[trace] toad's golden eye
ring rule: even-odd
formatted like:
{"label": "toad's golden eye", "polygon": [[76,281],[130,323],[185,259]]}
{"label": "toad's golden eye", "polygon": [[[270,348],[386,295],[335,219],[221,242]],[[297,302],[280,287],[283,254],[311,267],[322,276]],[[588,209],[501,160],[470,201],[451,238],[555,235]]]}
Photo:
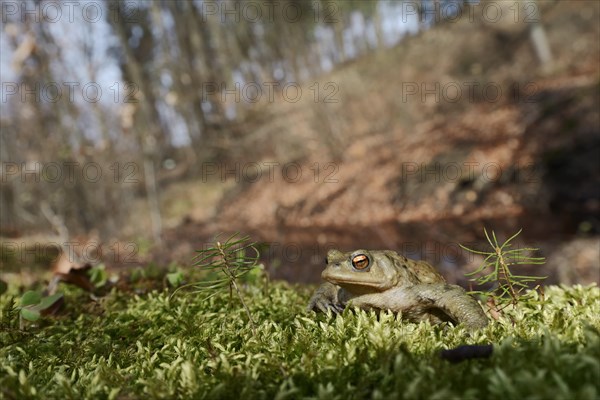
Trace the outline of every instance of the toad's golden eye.
{"label": "toad's golden eye", "polygon": [[362,254],[361,254],[354,256],[352,259],[352,264],[355,269],[359,270],[363,270],[369,266],[369,259],[366,255]]}

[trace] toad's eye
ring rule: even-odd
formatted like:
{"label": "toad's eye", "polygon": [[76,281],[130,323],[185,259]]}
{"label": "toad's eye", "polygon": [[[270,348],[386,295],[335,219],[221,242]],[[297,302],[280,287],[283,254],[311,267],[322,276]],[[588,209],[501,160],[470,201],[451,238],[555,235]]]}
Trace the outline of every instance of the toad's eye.
{"label": "toad's eye", "polygon": [[361,254],[354,256],[352,259],[352,264],[354,268],[358,270],[362,270],[366,269],[369,265],[369,259],[366,255],[362,254]]}

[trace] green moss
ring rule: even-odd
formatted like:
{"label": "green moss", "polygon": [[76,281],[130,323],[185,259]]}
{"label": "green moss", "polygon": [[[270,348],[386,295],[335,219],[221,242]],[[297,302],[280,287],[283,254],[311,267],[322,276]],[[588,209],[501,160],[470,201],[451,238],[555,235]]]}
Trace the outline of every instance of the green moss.
{"label": "green moss", "polygon": [[[0,353],[0,387],[5,398],[77,399],[84,398],[319,398],[492,399],[518,398],[523,399],[597,399],[600,394],[600,290],[596,287],[546,287],[546,303],[531,302],[511,311],[482,331],[470,335],[461,328],[440,328],[403,322],[386,313],[345,312],[343,316],[331,319],[303,311],[310,293],[308,288],[277,283],[271,285],[268,295],[258,286],[247,286],[244,293],[256,324],[257,334],[253,334],[243,308],[225,292],[202,302],[204,296],[182,295],[170,299],[167,292],[154,292],[140,297],[114,291],[94,305],[84,293],[69,289],[65,295],[67,307],[61,316],[41,319],[28,327],[29,334],[5,339]],[[439,350],[460,344],[495,343],[493,358],[450,364],[438,357]],[[3,295],[2,306],[8,302],[8,296]]]}

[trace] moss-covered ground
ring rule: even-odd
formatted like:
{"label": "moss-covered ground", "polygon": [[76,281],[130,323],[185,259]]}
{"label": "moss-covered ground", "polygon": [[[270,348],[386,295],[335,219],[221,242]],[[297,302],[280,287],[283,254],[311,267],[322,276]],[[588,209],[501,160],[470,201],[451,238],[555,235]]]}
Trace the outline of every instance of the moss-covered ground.
{"label": "moss-covered ground", "polygon": [[[65,306],[60,314],[26,324],[24,332],[3,326],[0,356],[0,385],[2,397],[8,399],[105,399],[194,398],[275,399],[318,398],[327,399],[399,398],[410,399],[598,399],[600,395],[600,292],[597,286],[547,287],[544,303],[532,301],[506,313],[482,331],[470,334],[460,327],[434,327],[404,322],[387,313],[346,312],[338,317],[317,316],[304,310],[311,288],[274,283],[267,289],[258,285],[244,286],[244,295],[256,324],[254,332],[238,299],[230,300],[228,290],[205,301],[205,295],[181,293],[172,298],[167,290],[138,295],[114,289],[96,302],[80,289],[65,288]],[[454,365],[439,357],[439,350],[466,344],[494,343],[492,358],[468,360]],[[5,324],[10,293],[1,297]]]}

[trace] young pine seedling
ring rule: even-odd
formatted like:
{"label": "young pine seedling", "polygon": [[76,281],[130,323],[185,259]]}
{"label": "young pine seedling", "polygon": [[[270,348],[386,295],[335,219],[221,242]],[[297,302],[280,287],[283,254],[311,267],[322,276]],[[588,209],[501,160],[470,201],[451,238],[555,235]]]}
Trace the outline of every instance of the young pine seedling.
{"label": "young pine seedling", "polygon": [[191,293],[205,293],[208,291],[215,291],[204,299],[207,300],[217,294],[219,289],[229,288],[231,302],[234,290],[245,310],[253,331],[256,329],[249,309],[241,293],[238,280],[243,276],[249,273],[255,268],[260,255],[255,242],[249,242],[249,236],[237,237],[239,233],[236,233],[223,242],[217,240],[219,236],[216,236],[214,244],[206,249],[196,251],[198,254],[194,257],[195,263],[192,265],[203,270],[216,272],[219,277],[210,280],[195,282],[181,286],[172,295],[181,289],[191,287],[195,289]]}
{"label": "young pine seedling", "polygon": [[[545,263],[544,257],[532,257],[528,255],[538,250],[537,248],[519,248],[511,249],[511,242],[523,231],[520,230],[500,245],[493,230],[491,237],[484,228],[485,235],[492,249],[491,251],[478,251],[459,245],[464,249],[472,253],[485,256],[483,264],[476,270],[464,275],[474,277],[469,279],[479,285],[493,284],[492,288],[487,291],[473,291],[469,293],[486,295],[491,301],[492,306],[502,305],[495,310],[500,311],[510,305],[515,305],[527,296],[522,293],[529,288],[529,283],[547,278],[545,277],[516,275],[513,269],[519,265],[540,265]],[[538,284],[535,289],[539,288]]]}

